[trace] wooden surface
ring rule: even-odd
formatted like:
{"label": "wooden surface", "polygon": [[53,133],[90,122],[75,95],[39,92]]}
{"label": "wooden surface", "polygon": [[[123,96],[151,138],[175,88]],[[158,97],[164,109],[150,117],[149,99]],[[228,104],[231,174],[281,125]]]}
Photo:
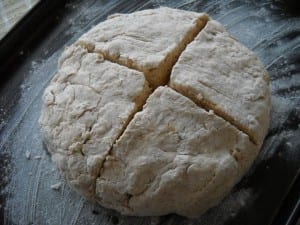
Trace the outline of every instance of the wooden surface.
{"label": "wooden surface", "polygon": [[6,33],[24,16],[39,0],[0,0],[0,39],[3,38]]}

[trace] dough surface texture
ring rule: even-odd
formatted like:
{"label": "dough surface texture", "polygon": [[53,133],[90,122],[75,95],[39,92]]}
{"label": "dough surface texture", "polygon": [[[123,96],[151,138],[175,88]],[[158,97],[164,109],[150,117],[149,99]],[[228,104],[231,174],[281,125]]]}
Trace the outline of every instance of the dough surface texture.
{"label": "dough surface texture", "polygon": [[198,217],[207,210],[220,202],[247,171],[255,159],[266,135],[269,122],[270,100],[268,77],[267,73],[255,54],[240,44],[217,22],[209,18],[206,14],[167,8],[158,8],[126,14],[115,14],[93,28],[64,50],[59,60],[56,74],[44,92],[42,109],[39,121],[43,140],[54,162],[62,175],[73,188],[81,194],[105,207],[114,209],[125,215],[148,216],[156,216],[174,213],[189,217]]}
{"label": "dough surface texture", "polygon": [[240,129],[249,135],[252,140],[257,144],[261,144],[267,131],[269,122],[270,101],[269,84],[267,72],[254,53],[239,43],[216,21],[209,21],[204,28],[190,45],[185,50],[181,55],[177,63],[173,68],[170,82],[170,86],[199,103],[203,106],[212,109],[217,113],[231,122]]}
{"label": "dough surface texture", "polygon": [[130,14],[116,14],[111,16],[105,21],[96,26],[80,38],[76,43],[86,46],[96,52],[102,53],[107,59],[143,72],[150,83],[154,87],[167,83],[169,79],[168,75],[179,55],[185,47],[203,27],[209,18],[206,14],[173,9],[162,7],[162,8],[140,11]]}
{"label": "dough surface texture", "polygon": [[228,193],[233,185],[256,155],[257,147],[249,140],[248,136],[238,130],[226,121],[219,117],[204,110],[187,98],[167,87],[158,87],[148,99],[142,111],[137,113],[123,134],[114,146],[110,156],[104,164],[102,173],[96,184],[96,196],[106,196],[101,199],[104,206],[111,208],[121,207],[117,210],[123,211],[127,214],[150,215],[157,215],[166,214],[171,212],[192,217],[199,215],[208,207],[213,205],[222,198],[224,193]]}
{"label": "dough surface texture", "polygon": [[89,53],[84,49],[79,46],[71,46],[65,50],[60,60],[57,73],[50,84],[46,89],[43,97],[44,105],[42,114],[39,121],[41,126],[45,144],[52,155],[53,160],[69,182],[81,193],[88,197],[93,197],[95,190],[95,179],[99,176],[101,165],[116,139],[117,139],[131,119],[134,113],[140,108],[142,103],[148,96],[150,90],[147,81],[146,82],[142,73],[127,68],[104,60],[99,54],[93,53]]}

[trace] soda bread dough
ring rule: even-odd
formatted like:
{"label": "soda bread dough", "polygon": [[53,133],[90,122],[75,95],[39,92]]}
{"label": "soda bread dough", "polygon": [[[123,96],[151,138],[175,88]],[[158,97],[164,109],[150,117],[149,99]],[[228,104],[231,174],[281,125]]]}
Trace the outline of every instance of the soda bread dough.
{"label": "soda bread dough", "polygon": [[263,66],[254,53],[239,43],[216,21],[208,21],[205,27],[190,45],[188,45],[173,68],[170,80],[170,86],[185,95],[192,99],[199,104],[206,108],[213,109],[218,115],[222,116],[249,135],[253,142],[257,144],[261,143],[267,131],[269,118],[270,102],[267,71],[263,70]]}
{"label": "soda bread dough", "polygon": [[126,129],[124,133],[113,147],[111,154],[105,162],[101,176],[96,182],[96,195],[100,197],[101,204],[109,208],[114,208],[126,214],[149,215],[159,215],[173,212],[185,216],[195,217],[208,208],[214,205],[216,201],[220,201],[235,183],[249,165],[249,160],[252,161],[257,151],[257,147],[249,140],[248,136],[240,131],[223,119],[199,107],[187,98],[167,87],[158,87],[148,99],[142,111],[137,113]]}
{"label": "soda bread dough", "polygon": [[53,160],[66,178],[77,190],[88,197],[93,197],[95,192],[95,180],[99,175],[102,163],[112,147],[112,145],[126,127],[129,122],[137,111],[141,109],[142,105],[148,96],[150,92],[147,81],[145,81],[143,74],[139,72],[105,60],[98,53],[90,53],[85,49],[79,46],[70,46],[61,56],[58,66],[58,70],[51,83],[46,89],[43,97],[44,105],[40,119],[40,124],[42,132],[47,149],[51,152]]}
{"label": "soda bread dough", "polygon": [[205,14],[166,8],[159,8],[127,14],[114,15],[85,34],[75,43],[66,49],[59,60],[57,72],[44,94],[42,112],[39,120],[43,139],[61,173],[78,192],[106,207],[114,209],[126,215],[146,216],[173,213],[189,217],[198,217],[205,211],[220,202],[245,173],[254,160],[261,146],[268,127],[270,104],[270,99],[267,73],[254,54],[231,37],[220,24],[212,20]]}
{"label": "soda bread dough", "polygon": [[178,57],[188,43],[192,41],[208,20],[208,16],[206,14],[180,10],[167,8],[160,8],[155,10],[148,10],[140,11],[130,14],[115,14],[111,16],[105,21],[99,24],[78,39],[77,44],[81,44],[91,51],[98,52],[104,55],[106,59],[117,63],[143,72],[150,85],[154,87],[167,83],[169,79],[169,75],[172,68]]}

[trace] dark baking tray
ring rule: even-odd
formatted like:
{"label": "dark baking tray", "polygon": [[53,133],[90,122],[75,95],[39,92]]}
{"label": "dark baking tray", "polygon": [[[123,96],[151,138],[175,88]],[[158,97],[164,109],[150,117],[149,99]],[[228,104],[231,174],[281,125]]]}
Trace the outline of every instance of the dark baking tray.
{"label": "dark baking tray", "polygon": [[[300,15],[292,1],[238,1],[233,0],[219,1],[172,0],[132,1],[100,0],[73,1],[43,0],[0,42],[0,212],[0,224],[28,225],[33,224],[41,225],[116,224],[168,225],[173,224],[198,225],[242,225],[295,224],[299,210],[299,200],[300,182],[298,177],[300,160]],[[148,8],[158,7],[162,5],[184,9],[208,12],[213,18],[219,20],[237,39],[256,53],[265,65],[270,74],[271,80],[272,108],[270,128],[259,156],[250,170],[242,180],[223,201],[220,205],[210,210],[200,218],[191,220],[175,215],[142,218],[121,216],[117,213],[86,201],[68,187],[59,176],[42,144],[37,123],[40,111],[42,92],[55,72],[57,60],[65,46],[71,44],[82,34],[112,13],[121,12],[125,13]],[[52,190],[50,186],[61,181],[62,187],[57,191]],[[30,159],[25,156],[30,152]]]}

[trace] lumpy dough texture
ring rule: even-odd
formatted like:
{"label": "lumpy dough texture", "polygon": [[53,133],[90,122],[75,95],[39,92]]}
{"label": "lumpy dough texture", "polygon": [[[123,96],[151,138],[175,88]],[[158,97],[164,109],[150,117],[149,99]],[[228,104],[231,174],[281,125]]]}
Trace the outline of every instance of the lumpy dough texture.
{"label": "lumpy dough texture", "polygon": [[239,43],[216,21],[209,21],[205,27],[181,55],[177,63],[173,68],[169,85],[203,106],[212,109],[217,113],[231,122],[249,135],[254,142],[261,145],[267,131],[269,122],[270,100],[268,76],[267,72],[254,53]]}
{"label": "lumpy dough texture", "polygon": [[144,73],[151,86],[155,87],[167,83],[169,74],[172,67],[181,52],[185,47],[188,42],[190,42],[205,24],[208,19],[206,14],[173,9],[162,7],[162,8],[140,11],[130,14],[116,14],[111,16],[105,21],[96,26],[90,31],[85,34],[79,39],[77,43],[86,46],[96,52],[100,52],[108,59],[141,71]]}
{"label": "lumpy dough texture", "polygon": [[99,202],[106,207],[113,208],[130,215],[158,215],[172,213],[193,217],[200,215],[203,211],[217,203],[229,191],[236,181],[250,164],[257,153],[257,147],[249,140],[248,136],[238,130],[226,121],[219,117],[200,108],[190,100],[167,87],[158,87],[148,99],[142,111],[137,113],[121,137],[113,147],[111,154],[106,160],[101,174],[96,183],[96,194],[99,198]]}
{"label": "lumpy dough texture", "polygon": [[173,213],[189,217],[197,217],[211,207],[220,202],[245,173],[255,159],[267,131],[270,106],[270,100],[267,74],[262,65],[253,53],[230,36],[220,24],[209,19],[206,14],[166,8],[159,8],[127,14],[117,14],[92,29],[64,51],[59,61],[57,72],[44,93],[41,117],[39,121],[44,142],[59,170],[76,191],[106,207],[117,210],[123,214],[141,216],[162,215]]}
{"label": "lumpy dough texture", "polygon": [[117,139],[130,120],[133,115],[140,107],[148,95],[149,89],[142,73],[127,68],[110,62],[104,61],[101,55],[94,53],[88,53],[87,50],[80,47],[70,46],[63,54],[60,60],[57,73],[50,84],[45,91],[43,98],[44,103],[40,120],[40,124],[45,143],[48,149],[52,154],[53,160],[66,178],[75,188],[87,197],[94,196],[95,186],[95,179],[99,174],[102,162],[116,139]]}

